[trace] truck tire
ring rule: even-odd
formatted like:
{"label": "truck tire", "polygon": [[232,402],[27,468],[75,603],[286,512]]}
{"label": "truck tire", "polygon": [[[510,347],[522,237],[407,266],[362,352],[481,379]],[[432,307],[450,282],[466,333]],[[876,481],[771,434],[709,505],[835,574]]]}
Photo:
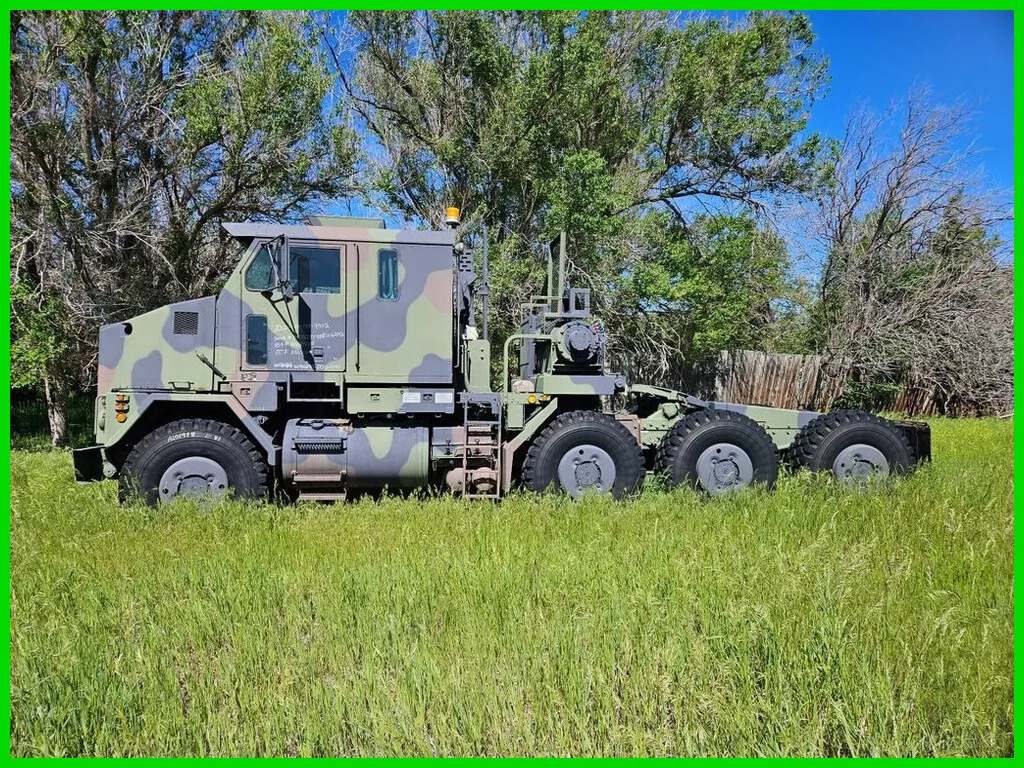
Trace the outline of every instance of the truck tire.
{"label": "truck tire", "polygon": [[209,494],[213,497],[232,495],[239,498],[265,499],[268,492],[268,468],[264,458],[244,433],[232,426],[221,422],[203,419],[184,419],[161,426],[141,439],[130,452],[121,468],[119,478],[119,497],[123,503],[137,494],[150,506],[181,496]]}
{"label": "truck tire", "polygon": [[827,471],[835,475],[841,482],[860,483],[872,477],[905,474],[913,467],[916,459],[914,450],[904,432],[887,420],[867,412],[852,410],[840,410],[816,417],[800,430],[792,444],[792,459],[796,467],[805,467],[813,471]]}
{"label": "truck tire", "polygon": [[713,495],[717,495],[741,489],[756,483],[771,489],[775,485],[779,470],[778,452],[772,439],[760,424],[745,415],[733,411],[702,409],[689,415],[677,423],[664,438],[658,452],[658,468],[666,473],[670,486],[686,485]]}
{"label": "truck tire", "polygon": [[611,415],[595,411],[571,411],[559,415],[546,426],[531,444],[525,456],[522,471],[523,485],[539,493],[554,487],[575,498],[587,492],[610,493],[615,498],[623,498],[637,489],[643,477],[643,458],[639,444],[629,430]]}

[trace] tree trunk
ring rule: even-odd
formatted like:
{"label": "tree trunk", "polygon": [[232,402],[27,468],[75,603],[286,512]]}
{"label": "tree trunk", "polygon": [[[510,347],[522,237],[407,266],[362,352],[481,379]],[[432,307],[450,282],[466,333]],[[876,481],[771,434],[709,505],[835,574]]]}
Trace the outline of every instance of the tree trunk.
{"label": "tree trunk", "polygon": [[66,385],[55,376],[47,375],[44,379],[47,413],[51,433],[52,445],[57,446],[66,445],[68,440],[67,420],[68,404],[68,391]]}

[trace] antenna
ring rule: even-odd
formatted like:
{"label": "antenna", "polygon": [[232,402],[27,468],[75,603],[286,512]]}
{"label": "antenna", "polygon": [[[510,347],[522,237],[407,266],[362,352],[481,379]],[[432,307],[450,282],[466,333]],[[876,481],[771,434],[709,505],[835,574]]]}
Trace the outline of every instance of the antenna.
{"label": "antenna", "polygon": [[489,341],[488,328],[489,286],[488,282],[489,266],[488,241],[488,230],[485,222],[483,228],[482,278],[481,283],[480,293],[482,301],[482,336],[485,341]]}
{"label": "antenna", "polygon": [[560,308],[562,299],[565,289],[566,253],[566,245],[567,241],[566,232],[562,231],[559,237],[559,271],[557,292],[556,297]]}
{"label": "antenna", "polygon": [[550,302],[553,294],[553,261],[550,243],[546,243],[545,248],[547,268],[547,279],[545,295],[546,301]]}

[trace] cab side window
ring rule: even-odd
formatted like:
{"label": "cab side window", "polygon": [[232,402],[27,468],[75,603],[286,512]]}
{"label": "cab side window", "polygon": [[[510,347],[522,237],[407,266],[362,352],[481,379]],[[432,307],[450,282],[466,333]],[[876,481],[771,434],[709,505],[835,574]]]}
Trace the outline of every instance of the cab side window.
{"label": "cab side window", "polygon": [[266,291],[274,289],[273,279],[272,256],[265,244],[255,256],[246,271],[244,281],[246,290],[254,291]]}
{"label": "cab side window", "polygon": [[378,299],[392,301],[398,301],[398,254],[396,250],[390,249],[380,249],[378,253]]}
{"label": "cab side window", "polygon": [[307,293],[338,294],[341,290],[341,262],[339,249],[306,247],[294,247],[290,248],[290,266],[289,277],[296,292]]}
{"label": "cab side window", "polygon": [[268,322],[265,315],[246,315],[246,363],[251,366],[267,366],[269,341],[268,336]]}

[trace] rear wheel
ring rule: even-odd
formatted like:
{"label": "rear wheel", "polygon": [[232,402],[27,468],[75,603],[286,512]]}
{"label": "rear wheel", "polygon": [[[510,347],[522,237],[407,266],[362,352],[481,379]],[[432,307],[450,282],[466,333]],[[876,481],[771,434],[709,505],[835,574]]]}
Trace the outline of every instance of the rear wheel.
{"label": "rear wheel", "polygon": [[792,451],[794,465],[816,471],[830,472],[843,483],[860,484],[872,479],[907,473],[915,463],[914,451],[904,432],[887,420],[864,411],[842,410],[818,416],[801,429],[794,440]]}
{"label": "rear wheel", "polygon": [[639,445],[628,429],[610,415],[594,411],[574,411],[559,415],[544,429],[529,447],[523,463],[522,477],[525,487],[538,492],[556,488],[575,498],[588,492],[609,493],[616,498],[621,498],[636,490],[642,478],[643,460]]}
{"label": "rear wheel", "polygon": [[218,498],[229,495],[245,498],[265,498],[267,494],[268,468],[262,455],[240,430],[224,423],[202,419],[184,419],[162,426],[147,435],[131,450],[120,471],[119,496],[123,502],[138,494],[151,506],[181,496]]}
{"label": "rear wheel", "polygon": [[694,412],[676,424],[664,439],[658,453],[658,465],[666,474],[671,485],[686,485],[713,495],[728,493],[758,483],[772,488],[777,480],[779,468],[778,453],[770,436],[755,420],[737,412],[707,409]]}

